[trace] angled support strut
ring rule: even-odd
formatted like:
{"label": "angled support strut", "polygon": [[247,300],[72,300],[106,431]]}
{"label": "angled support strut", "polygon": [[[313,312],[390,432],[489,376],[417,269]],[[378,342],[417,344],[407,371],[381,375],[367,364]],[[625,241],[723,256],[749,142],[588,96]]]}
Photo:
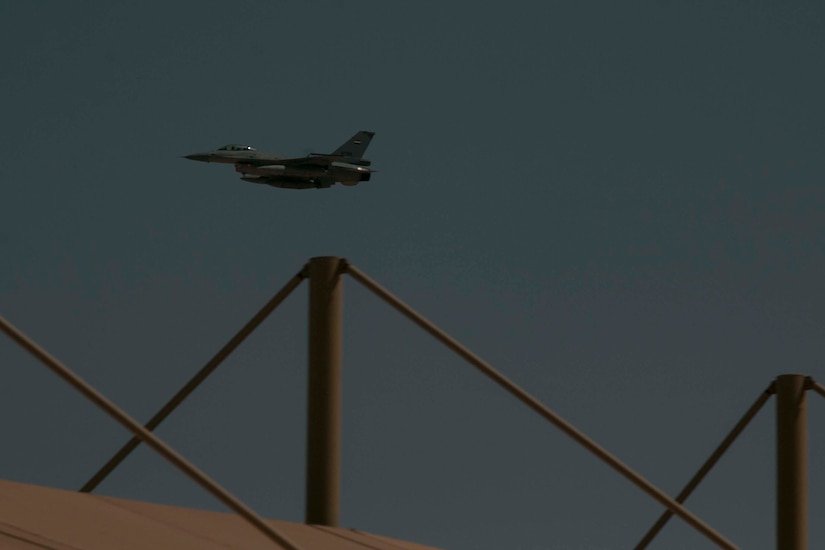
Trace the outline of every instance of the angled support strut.
{"label": "angled support strut", "polygon": [[360,283],[417,325],[460,356],[519,400],[555,426],[654,499],[677,515],[721,548],[731,550],[737,547],[656,486],[626,465],[572,425],[462,345],[359,270],[351,265],[347,265],[347,273]]}
{"label": "angled support strut", "polygon": [[808,378],[808,383],[811,389],[820,395],[820,396],[825,397],[825,386],[817,382],[811,378]]}
{"label": "angled support strut", "polygon": [[301,550],[295,543],[274,529],[252,510],[149,431],[38,345],[0,316],[0,329],[13,340],[80,393],[137,437],[140,441],[144,442],[164,458],[221,502],[251,524],[272,541],[289,550]]}
{"label": "angled support strut", "polygon": [[[258,327],[286,298],[302,281],[305,277],[306,268],[297,274],[238,331],[229,342],[225,345],[148,421],[143,428],[152,432]],[[141,441],[140,437],[134,436],[103,466],[83,485],[79,492],[91,492],[121,463],[140,445]]]}
{"label": "angled support strut", "polygon": [[[712,454],[678,495],[675,500],[682,505],[692,493],[745,428],[756,415],[765,403],[775,391],[775,384],[771,384],[768,388],[764,390]],[[641,550],[645,549],[666,524],[673,515],[672,510],[666,510],[634,549]]]}

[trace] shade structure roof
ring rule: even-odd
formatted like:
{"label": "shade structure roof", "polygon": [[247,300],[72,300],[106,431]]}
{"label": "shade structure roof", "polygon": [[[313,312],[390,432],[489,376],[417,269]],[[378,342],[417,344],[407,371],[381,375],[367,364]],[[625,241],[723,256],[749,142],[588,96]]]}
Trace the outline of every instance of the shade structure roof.
{"label": "shade structure roof", "polygon": [[[245,550],[275,550],[285,548],[270,540],[237,515],[142,502],[0,480],[0,549],[109,550],[165,549],[186,550],[240,549]],[[276,520],[266,520],[272,527],[304,550],[436,550],[435,548],[389,538],[356,530],[294,523]]]}

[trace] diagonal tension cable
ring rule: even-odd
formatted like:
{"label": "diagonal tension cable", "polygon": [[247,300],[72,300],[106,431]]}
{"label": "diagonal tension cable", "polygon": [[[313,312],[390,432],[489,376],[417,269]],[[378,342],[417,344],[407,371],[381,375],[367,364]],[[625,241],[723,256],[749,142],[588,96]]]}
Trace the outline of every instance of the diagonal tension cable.
{"label": "diagonal tension cable", "polygon": [[[144,428],[149,431],[153,431],[257,328],[289,295],[303,280],[306,276],[306,267],[297,274],[238,331],[229,342],[225,345],[145,424]],[[79,492],[91,492],[124,460],[140,445],[141,439],[134,436],[104,465],[83,485]]]}
{"label": "diagonal tension cable", "polygon": [[[744,429],[756,415],[765,403],[775,392],[774,383],[764,390],[724,439],[675,499],[680,504],[684,503]],[[656,522],[637,545],[634,550],[641,550],[645,549],[666,524],[673,515],[672,510],[665,510]]]}
{"label": "diagonal tension cable", "polygon": [[347,273],[372,292],[421,328],[464,359],[515,397],[559,429],[646,493],[715,543],[718,547],[729,550],[733,550],[737,547],[664,492],[600,446],[587,436],[469,350],[355,267],[347,264]]}

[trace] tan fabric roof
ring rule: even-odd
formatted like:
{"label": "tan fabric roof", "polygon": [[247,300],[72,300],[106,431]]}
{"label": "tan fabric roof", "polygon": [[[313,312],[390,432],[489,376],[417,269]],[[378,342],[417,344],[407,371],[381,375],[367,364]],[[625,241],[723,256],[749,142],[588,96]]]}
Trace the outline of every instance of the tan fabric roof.
{"label": "tan fabric roof", "polygon": [[[240,517],[230,513],[213,512],[134,501],[0,480],[0,549],[109,550],[124,550],[165,548],[179,550],[205,550],[234,548],[248,550],[271,550],[283,547],[271,541]],[[306,525],[268,519],[269,524],[304,550],[435,550],[434,548],[353,530]]]}

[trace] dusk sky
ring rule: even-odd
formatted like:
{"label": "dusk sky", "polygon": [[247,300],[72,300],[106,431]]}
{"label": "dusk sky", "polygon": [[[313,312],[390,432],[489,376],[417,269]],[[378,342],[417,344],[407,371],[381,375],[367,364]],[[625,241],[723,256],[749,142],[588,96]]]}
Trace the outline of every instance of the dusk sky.
{"label": "dusk sky", "polygon": [[[330,255],[346,258],[669,494],[675,495],[763,390],[780,374],[801,373],[825,382],[825,6],[821,2],[611,1],[502,3],[362,1],[339,2],[211,1],[194,2],[5,2],[0,7],[0,313],[143,423],[312,257]],[[342,526],[454,550],[612,549],[634,547],[663,508],[357,284],[345,278]],[[307,291],[305,284],[158,430],[157,434],[263,516],[301,522],[304,510]],[[0,337],[0,478],[77,490],[130,436],[5,337]],[[775,547],[775,403],[770,401],[686,505],[743,550]],[[180,157],[234,142],[285,155],[331,152],[359,129],[377,133],[366,155],[379,172],[359,186],[297,191],[244,183],[230,166],[192,162]],[[98,488],[101,494],[214,510],[222,505],[143,447]],[[825,400],[810,392],[810,518],[825,517]],[[710,541],[674,518],[650,548],[714,548]],[[811,521],[811,547],[825,545],[825,522]]]}

